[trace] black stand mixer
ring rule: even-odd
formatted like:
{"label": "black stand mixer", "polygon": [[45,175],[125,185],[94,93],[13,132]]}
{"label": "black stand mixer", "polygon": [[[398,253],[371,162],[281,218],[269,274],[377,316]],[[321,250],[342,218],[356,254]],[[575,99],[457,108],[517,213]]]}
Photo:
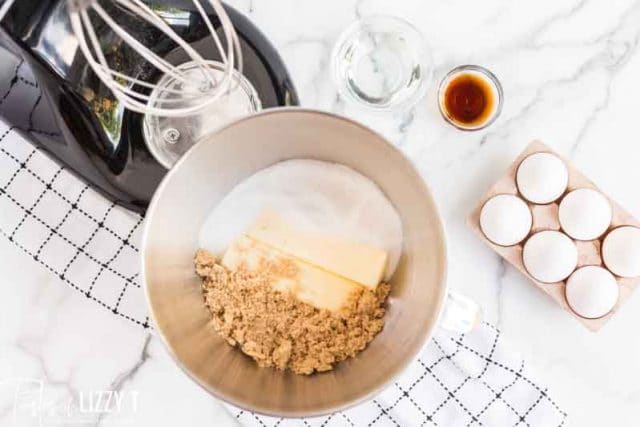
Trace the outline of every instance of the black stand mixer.
{"label": "black stand mixer", "polygon": [[[38,104],[26,117],[20,108],[4,108],[4,119],[29,134],[32,140],[112,200],[134,210],[144,211],[157,186],[167,170],[151,153],[143,135],[144,115],[118,106],[118,102],[109,89],[95,74],[80,50],[69,20],[67,0],[16,0],[0,24],[0,42],[30,67],[41,92]],[[239,13],[225,6],[225,10],[238,36],[244,64],[242,74],[254,89],[263,108],[298,104],[297,96],[287,71],[277,52],[255,26]],[[160,12],[165,22],[206,60],[220,61],[219,53],[205,39],[208,34],[206,23],[190,1],[182,0],[164,1],[146,0],[145,4]],[[182,48],[171,40],[161,39],[156,28],[137,21],[116,0],[98,2],[120,21],[129,21],[133,37],[148,46],[160,56],[175,64],[184,60]],[[128,46],[116,43],[111,27],[97,25],[96,29],[111,63],[116,63],[119,69],[141,80],[155,82],[162,77],[157,71],[141,63]],[[216,32],[220,31],[220,21],[212,8],[207,8],[206,12]]]}

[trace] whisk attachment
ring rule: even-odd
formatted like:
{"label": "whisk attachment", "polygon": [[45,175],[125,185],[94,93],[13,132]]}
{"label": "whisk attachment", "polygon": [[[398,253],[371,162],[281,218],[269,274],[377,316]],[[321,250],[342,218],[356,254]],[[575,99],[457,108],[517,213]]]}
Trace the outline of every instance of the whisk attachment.
{"label": "whisk attachment", "polygon": [[[214,104],[234,89],[242,69],[242,55],[239,38],[227,13],[219,0],[205,0],[218,17],[224,41],[219,36],[203,6],[204,0],[191,0],[212,38],[212,42],[221,58],[219,62],[205,59],[156,12],[141,0],[109,0],[136,16],[162,33],[182,49],[189,59],[185,62],[177,65],[172,64],[136,38],[124,27],[96,0],[67,0],[71,28],[77,38],[79,47],[91,68],[104,84],[125,108],[145,115],[169,117],[186,117],[201,112]],[[118,70],[109,64],[92,19],[100,20],[149,66],[161,72],[161,78],[153,83]]]}

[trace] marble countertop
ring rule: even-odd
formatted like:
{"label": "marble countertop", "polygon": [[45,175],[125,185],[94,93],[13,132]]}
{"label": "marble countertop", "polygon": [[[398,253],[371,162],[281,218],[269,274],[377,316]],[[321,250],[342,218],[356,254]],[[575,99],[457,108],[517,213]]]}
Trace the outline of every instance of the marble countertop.
{"label": "marble countertop", "polygon": [[[569,413],[569,426],[637,425],[640,402],[640,293],[636,293],[599,333],[591,333],[489,249],[465,226],[465,216],[529,141],[540,139],[567,157],[610,196],[639,218],[640,144],[635,122],[640,96],[640,1],[573,0],[514,2],[491,0],[480,2],[404,0],[330,0],[319,2],[234,0],[229,2],[256,23],[278,48],[290,70],[304,106],[332,111],[358,119],[384,134],[412,158],[434,192],[447,226],[450,256],[449,277],[451,286],[483,304],[486,319],[500,327],[506,339],[534,365],[552,390],[559,404]],[[0,239],[0,378],[43,379],[42,391],[49,400],[104,390],[125,391],[121,413],[85,419],[91,426],[123,419],[137,425],[234,425],[224,408],[179,371],[156,338],[92,304],[50,276],[43,268],[21,253],[5,239]],[[488,67],[500,78],[506,94],[502,117],[485,131],[463,133],[445,124],[438,114],[433,84],[424,100],[410,111],[399,115],[373,116],[340,101],[331,80],[329,67],[331,48],[340,31],[357,18],[375,13],[401,15],[416,25],[427,36],[436,65],[436,80],[456,65],[474,63]],[[11,399],[0,395],[0,425],[11,425]]]}

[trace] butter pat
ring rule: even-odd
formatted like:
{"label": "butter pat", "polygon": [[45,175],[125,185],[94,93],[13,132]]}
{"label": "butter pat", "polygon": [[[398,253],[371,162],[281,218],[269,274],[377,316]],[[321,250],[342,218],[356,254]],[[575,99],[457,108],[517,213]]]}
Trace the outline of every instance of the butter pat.
{"label": "butter pat", "polygon": [[372,289],[376,288],[383,278],[388,260],[388,255],[386,251],[364,244],[332,237],[319,236],[294,229],[274,213],[266,212],[257,221],[245,234],[258,241],[273,247],[282,252],[337,275]]}
{"label": "butter pat", "polygon": [[[253,273],[266,268],[265,273],[271,276],[271,286],[276,290],[293,294],[298,300],[319,308],[337,312],[346,302],[352,293],[358,290],[358,284],[345,278],[336,275],[281,252],[274,248],[246,236],[241,236],[226,251],[222,260],[222,265],[228,269],[233,270],[244,264],[245,268]],[[293,266],[294,274],[289,270],[274,268],[279,265],[288,263]]]}

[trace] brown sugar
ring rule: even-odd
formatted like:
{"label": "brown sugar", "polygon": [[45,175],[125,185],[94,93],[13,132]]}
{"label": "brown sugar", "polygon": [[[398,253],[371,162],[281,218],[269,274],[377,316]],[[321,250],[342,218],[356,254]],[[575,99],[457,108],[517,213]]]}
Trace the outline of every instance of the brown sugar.
{"label": "brown sugar", "polygon": [[281,370],[289,369],[298,374],[309,374],[331,370],[335,364],[349,357],[355,357],[383,328],[384,304],[390,290],[389,284],[382,283],[374,290],[358,287],[339,311],[321,310],[300,301],[288,292],[275,290],[271,285],[276,277],[295,277],[298,273],[296,265],[285,257],[260,261],[260,268],[249,271],[241,265],[232,271],[226,269],[208,252],[199,249],[195,257],[196,272],[203,280],[202,286],[205,303],[211,312],[213,328],[232,346],[236,346],[256,361],[260,367],[274,367]]}

